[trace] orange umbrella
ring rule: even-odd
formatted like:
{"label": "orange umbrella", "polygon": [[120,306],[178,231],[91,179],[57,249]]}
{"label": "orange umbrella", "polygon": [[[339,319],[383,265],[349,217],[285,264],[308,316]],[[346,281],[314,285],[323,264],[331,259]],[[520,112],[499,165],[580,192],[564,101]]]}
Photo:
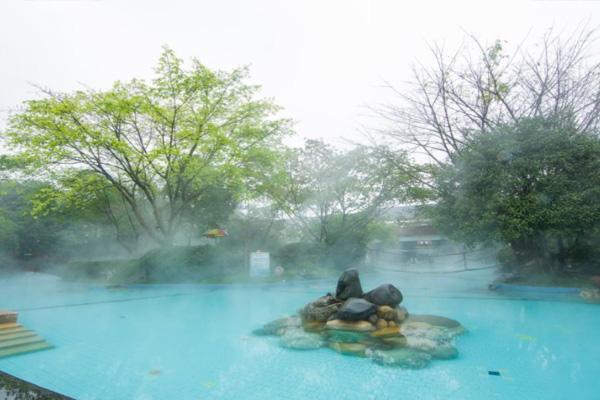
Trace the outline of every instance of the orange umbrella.
{"label": "orange umbrella", "polygon": [[203,235],[204,237],[211,238],[215,238],[228,236],[228,232],[224,229],[216,228],[206,231]]}

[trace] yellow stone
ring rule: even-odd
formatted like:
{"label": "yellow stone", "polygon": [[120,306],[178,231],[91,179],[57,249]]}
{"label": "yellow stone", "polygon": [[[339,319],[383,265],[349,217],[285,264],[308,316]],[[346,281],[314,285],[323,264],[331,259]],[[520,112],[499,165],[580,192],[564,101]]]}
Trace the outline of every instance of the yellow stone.
{"label": "yellow stone", "polygon": [[329,345],[332,349],[342,354],[346,354],[360,356],[364,356],[367,347],[363,344],[359,343],[348,343],[334,342]]}
{"label": "yellow stone", "polygon": [[374,331],[375,327],[370,322],[366,321],[343,321],[338,319],[334,319],[327,322],[325,326],[326,329],[331,329],[344,330],[365,332],[368,331]]}
{"label": "yellow stone", "polygon": [[405,347],[407,344],[407,338],[404,336],[400,334],[401,335],[395,336],[382,338],[382,340],[386,343],[394,346],[395,347]]}
{"label": "yellow stone", "polygon": [[378,307],[377,312],[378,317],[388,320],[394,319],[394,318],[396,314],[395,309],[391,307],[386,305],[383,305]]}
{"label": "yellow stone", "polygon": [[392,321],[388,321],[388,326],[391,327],[397,326],[396,321],[395,323],[392,319]]}
{"label": "yellow stone", "polygon": [[325,325],[323,322],[315,321],[308,321],[303,323],[303,328],[307,331],[312,332],[316,332],[320,331],[324,329]]}
{"label": "yellow stone", "polygon": [[379,329],[371,333],[371,336],[378,337],[385,337],[396,336],[400,333],[400,329],[397,325],[392,327],[388,327]]}
{"label": "yellow stone", "polygon": [[376,327],[378,329],[382,329],[388,327],[388,323],[382,318],[381,318],[377,320]]}

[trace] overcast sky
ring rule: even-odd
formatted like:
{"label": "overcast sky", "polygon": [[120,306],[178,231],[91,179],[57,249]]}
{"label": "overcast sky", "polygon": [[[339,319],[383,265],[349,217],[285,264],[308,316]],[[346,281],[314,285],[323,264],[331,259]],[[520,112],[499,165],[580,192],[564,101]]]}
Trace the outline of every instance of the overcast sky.
{"label": "overcast sky", "polygon": [[366,106],[388,101],[391,95],[381,87],[384,80],[398,85],[409,79],[411,63],[427,57],[427,43],[439,42],[450,48],[458,46],[468,31],[487,43],[499,38],[514,44],[526,37],[535,38],[551,27],[570,32],[582,23],[594,28],[600,25],[600,1],[529,1],[407,1],[349,0],[331,1],[235,0],[201,1],[147,0],[0,0],[0,127],[8,112],[24,100],[37,96],[31,82],[62,91],[80,88],[82,84],[96,88],[105,88],[116,80],[125,80],[135,77],[150,78],[162,46],[168,45],[182,58],[196,57],[213,69],[229,69],[242,65],[251,65],[252,82],[263,86],[263,93],[285,108],[283,115],[294,118],[299,136],[320,137],[336,142],[343,138],[358,139],[360,126],[372,123],[364,117]]}

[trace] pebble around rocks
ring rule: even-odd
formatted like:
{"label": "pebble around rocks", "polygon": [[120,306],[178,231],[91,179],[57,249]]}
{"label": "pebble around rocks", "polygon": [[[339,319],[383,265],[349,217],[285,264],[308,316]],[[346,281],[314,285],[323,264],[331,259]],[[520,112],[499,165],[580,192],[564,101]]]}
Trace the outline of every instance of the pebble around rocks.
{"label": "pebble around rocks", "polygon": [[389,320],[393,320],[397,318],[397,314],[396,309],[390,306],[387,305],[377,306],[377,316],[384,319]]}

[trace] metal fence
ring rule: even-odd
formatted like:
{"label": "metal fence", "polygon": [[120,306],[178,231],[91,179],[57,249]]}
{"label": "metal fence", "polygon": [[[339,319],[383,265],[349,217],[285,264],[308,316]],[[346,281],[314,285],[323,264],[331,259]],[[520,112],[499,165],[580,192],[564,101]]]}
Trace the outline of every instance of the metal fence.
{"label": "metal fence", "polygon": [[409,250],[378,248],[369,248],[367,262],[376,269],[404,272],[445,273],[497,268],[499,265],[496,255],[495,249],[489,248],[470,249],[464,248],[462,249],[445,247],[441,249],[415,249]]}

